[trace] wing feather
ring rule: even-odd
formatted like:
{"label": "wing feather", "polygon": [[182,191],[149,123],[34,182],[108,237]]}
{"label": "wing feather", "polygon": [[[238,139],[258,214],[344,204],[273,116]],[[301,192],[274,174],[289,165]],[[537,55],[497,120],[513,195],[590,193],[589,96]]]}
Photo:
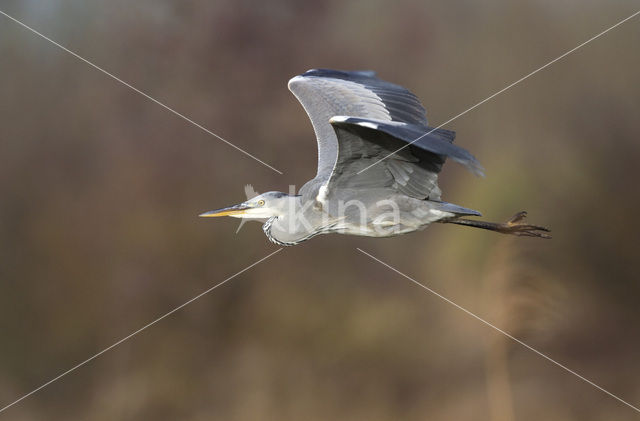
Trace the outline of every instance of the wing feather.
{"label": "wing feather", "polygon": [[[447,157],[461,164],[478,176],[484,176],[483,168],[473,155],[463,148],[453,144],[455,132],[407,123],[386,121],[355,117],[336,116],[331,119],[331,124],[337,126],[366,138],[375,138],[375,132],[383,133],[399,141],[399,148],[388,152],[391,154],[401,147],[405,147],[401,152],[408,149],[414,151],[418,149],[443,157]],[[387,155],[378,157],[382,160]]]}
{"label": "wing feather", "polygon": [[[330,179],[327,185],[327,194],[352,189],[386,189],[391,193],[395,191],[414,198],[439,201],[441,193],[437,183],[438,175],[447,157],[459,161],[476,174],[482,174],[482,168],[475,158],[467,151],[452,144],[455,133],[448,130],[434,130],[426,126],[353,117],[336,116],[331,119],[338,143],[338,156]],[[398,150],[426,133],[430,133],[402,150]]]}
{"label": "wing feather", "polygon": [[288,84],[289,89],[297,98],[309,116],[315,132],[318,144],[318,171],[316,177],[320,181],[327,180],[330,176],[338,156],[338,140],[329,120],[336,115],[345,115],[373,119],[380,121],[395,121],[427,125],[424,109],[417,97],[403,87],[378,79],[373,71],[343,71],[324,69],[313,69],[291,79]]}

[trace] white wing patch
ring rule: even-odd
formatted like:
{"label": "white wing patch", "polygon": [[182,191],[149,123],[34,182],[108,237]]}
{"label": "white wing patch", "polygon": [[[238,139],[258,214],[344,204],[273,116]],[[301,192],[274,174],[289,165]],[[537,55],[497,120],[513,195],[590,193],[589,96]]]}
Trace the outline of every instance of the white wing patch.
{"label": "white wing patch", "polygon": [[328,189],[327,184],[323,184],[319,189],[318,192],[318,196],[317,194],[316,200],[322,204],[323,208],[326,206],[327,199],[328,193]]}

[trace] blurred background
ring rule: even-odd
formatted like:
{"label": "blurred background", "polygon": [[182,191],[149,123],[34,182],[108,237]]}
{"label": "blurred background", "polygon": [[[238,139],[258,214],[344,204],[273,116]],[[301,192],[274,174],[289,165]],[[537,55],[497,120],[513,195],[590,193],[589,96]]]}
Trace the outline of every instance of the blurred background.
{"label": "blurred background", "polygon": [[[473,152],[486,168],[486,179],[477,179],[453,162],[440,175],[445,200],[482,211],[487,220],[503,221],[518,210],[529,210],[529,221],[553,228],[553,241],[508,237],[463,227],[438,224],[422,232],[389,239],[322,236],[278,254],[4,412],[0,420],[488,420],[555,420],[638,419],[638,413],[356,251],[362,248],[636,406],[640,404],[639,214],[638,165],[640,158],[640,22],[637,17],[445,127],[457,131],[456,143]],[[315,67],[376,70],[380,77],[408,87],[423,100],[431,124],[436,126],[636,11],[635,1],[335,1],[1,0],[1,9],[284,172],[280,176],[0,15],[0,407],[7,404],[276,249],[253,222],[236,234],[237,219],[198,220],[198,213],[243,201],[245,183],[261,192],[303,185],[316,171],[316,141],[304,111],[285,86],[290,77]]]}

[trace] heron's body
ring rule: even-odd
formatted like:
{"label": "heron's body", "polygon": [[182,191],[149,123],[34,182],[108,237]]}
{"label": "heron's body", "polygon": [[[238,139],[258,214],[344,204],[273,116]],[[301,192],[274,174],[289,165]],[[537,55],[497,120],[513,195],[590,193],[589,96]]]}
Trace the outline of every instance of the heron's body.
{"label": "heron's body", "polygon": [[480,216],[479,212],[442,201],[437,179],[446,157],[458,162],[480,176],[483,168],[469,152],[453,144],[455,132],[428,127],[425,111],[417,98],[405,88],[380,80],[371,72],[347,72],[321,69],[309,71],[290,80],[289,88],[303,105],[313,125],[318,144],[318,170],[316,176],[302,187],[297,195],[274,192],[265,193],[236,206],[206,213],[201,216],[230,216],[261,220],[265,234],[272,241],[281,245],[294,245],[320,234],[335,233],[376,237],[387,237],[420,230],[435,222],[449,222],[474,226],[506,233],[544,237],[545,228],[518,223],[524,214],[503,225],[460,218],[464,216]]}
{"label": "heron's body", "polygon": [[267,219],[263,227],[266,235],[272,242],[282,245],[294,245],[320,234],[335,233],[376,237],[386,237],[403,234],[423,229],[431,223],[458,215],[479,215],[477,212],[459,207],[448,203],[417,199],[395,194],[388,195],[385,190],[371,191],[377,197],[386,197],[380,201],[360,201],[358,194],[346,195],[337,200],[329,195],[321,201],[317,197],[322,195],[316,191],[316,195],[307,198],[303,195],[297,196],[287,196],[281,199],[287,202],[287,209],[294,210]]}

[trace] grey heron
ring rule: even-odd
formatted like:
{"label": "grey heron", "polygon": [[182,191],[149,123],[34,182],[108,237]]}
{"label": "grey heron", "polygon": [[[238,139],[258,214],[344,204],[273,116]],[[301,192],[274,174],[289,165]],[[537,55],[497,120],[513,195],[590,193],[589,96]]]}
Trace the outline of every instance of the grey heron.
{"label": "grey heron", "polygon": [[425,110],[416,96],[403,87],[380,79],[371,71],[344,71],[324,69],[313,69],[291,79],[287,85],[309,115],[317,139],[318,151],[318,173],[295,194],[268,192],[233,206],[203,213],[202,217],[228,216],[260,221],[269,240],[281,246],[295,245],[320,234],[334,233],[378,237],[388,237],[420,230],[435,222],[464,225],[513,235],[550,238],[547,228],[522,222],[527,212],[520,212],[503,224],[469,219],[464,217],[481,216],[479,212],[441,200],[441,191],[436,181],[446,158],[458,162],[477,175],[483,175],[483,168],[467,150],[452,144],[456,132],[428,127]]}

